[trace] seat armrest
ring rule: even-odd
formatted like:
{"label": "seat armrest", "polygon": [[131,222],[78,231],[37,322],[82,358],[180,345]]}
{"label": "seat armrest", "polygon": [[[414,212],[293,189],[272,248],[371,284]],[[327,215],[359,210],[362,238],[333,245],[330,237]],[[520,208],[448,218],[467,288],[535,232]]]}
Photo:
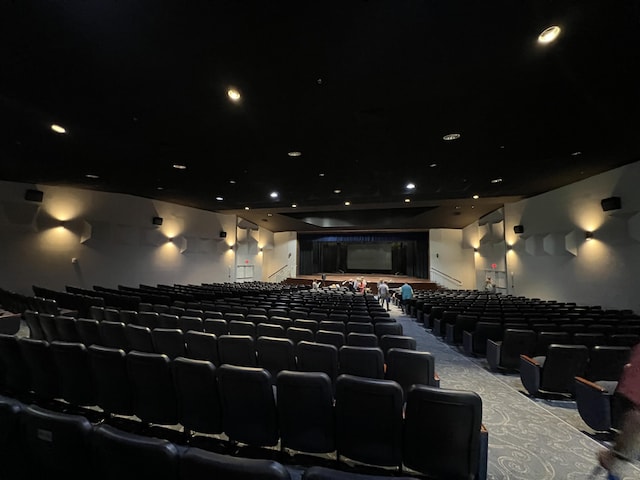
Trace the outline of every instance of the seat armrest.
{"label": "seat armrest", "polygon": [[582,384],[587,387],[591,388],[602,393],[609,393],[605,388],[597,384],[582,377],[576,375],[575,380],[576,382]]}
{"label": "seat armrest", "polygon": [[479,458],[478,471],[476,476],[477,480],[487,480],[488,453],[488,431],[484,425],[485,424],[481,424],[480,431],[480,441]]}
{"label": "seat armrest", "polygon": [[491,370],[496,371],[500,365],[501,351],[502,341],[496,341],[488,339],[486,346],[486,358]]}
{"label": "seat armrest", "polygon": [[530,363],[538,367],[541,367],[541,364],[534,359],[530,357],[527,355],[522,354],[520,355],[521,363],[522,365],[522,361]]}
{"label": "seat armrest", "polygon": [[440,387],[440,378],[438,374],[436,373],[434,373],[434,386],[439,387]]}
{"label": "seat armrest", "polygon": [[539,363],[527,355],[521,354],[520,357],[520,378],[523,385],[529,394],[534,396],[539,393],[542,368]]}

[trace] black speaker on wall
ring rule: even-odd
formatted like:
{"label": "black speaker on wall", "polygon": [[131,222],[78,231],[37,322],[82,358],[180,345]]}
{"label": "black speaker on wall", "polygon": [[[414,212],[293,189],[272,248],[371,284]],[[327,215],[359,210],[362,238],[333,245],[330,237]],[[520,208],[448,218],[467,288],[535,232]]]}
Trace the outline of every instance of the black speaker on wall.
{"label": "black speaker on wall", "polygon": [[25,200],[29,201],[38,202],[42,202],[43,198],[43,192],[38,190],[32,189],[27,189],[25,193]]}
{"label": "black speaker on wall", "polygon": [[226,238],[227,234],[227,232],[225,231],[220,231],[220,238]]}
{"label": "black speaker on wall", "polygon": [[162,225],[163,223],[163,218],[161,217],[153,217],[152,221],[153,225]]}
{"label": "black speaker on wall", "polygon": [[620,209],[621,207],[621,198],[619,197],[610,197],[601,200],[601,204],[603,211],[607,211]]}
{"label": "black speaker on wall", "polygon": [[514,233],[519,234],[525,233],[524,232],[524,226],[522,225],[516,225],[512,228],[514,229]]}

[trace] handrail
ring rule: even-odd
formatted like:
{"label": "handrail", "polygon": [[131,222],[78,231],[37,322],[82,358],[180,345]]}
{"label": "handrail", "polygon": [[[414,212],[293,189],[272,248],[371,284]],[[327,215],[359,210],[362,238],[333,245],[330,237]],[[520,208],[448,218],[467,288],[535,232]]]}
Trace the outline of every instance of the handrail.
{"label": "handrail", "polygon": [[290,276],[290,271],[284,269],[288,269],[291,267],[287,264],[284,265],[284,266],[280,268],[270,275],[268,277],[268,281],[276,282],[280,282],[284,280],[285,278]]}
{"label": "handrail", "polygon": [[431,271],[432,271],[443,277],[449,281],[456,284],[461,287],[464,283],[462,281],[443,272],[435,268],[431,267]]}

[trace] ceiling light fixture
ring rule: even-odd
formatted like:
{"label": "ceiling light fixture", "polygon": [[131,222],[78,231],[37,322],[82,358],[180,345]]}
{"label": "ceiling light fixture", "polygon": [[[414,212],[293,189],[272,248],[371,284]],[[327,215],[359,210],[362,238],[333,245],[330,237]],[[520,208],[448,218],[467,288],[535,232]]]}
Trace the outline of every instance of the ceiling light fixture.
{"label": "ceiling light fixture", "polygon": [[295,204],[291,204],[292,209],[293,208],[297,208],[297,204],[293,203]]}
{"label": "ceiling light fixture", "polygon": [[585,234],[585,239],[587,240],[591,240],[593,237],[593,232],[589,231],[586,231]]}
{"label": "ceiling light fixture", "polygon": [[173,168],[181,170],[185,170],[187,168],[186,165],[178,164],[173,164]]}
{"label": "ceiling light fixture", "polygon": [[268,218],[269,217],[272,217],[274,215],[271,213],[267,213]]}
{"label": "ceiling light fixture", "polygon": [[542,31],[538,37],[538,43],[547,44],[551,43],[556,40],[559,35],[561,31],[561,27],[553,25],[549,27]]}
{"label": "ceiling light fixture", "polygon": [[286,154],[290,157],[299,157],[303,154],[299,151],[291,151]]}
{"label": "ceiling light fixture", "polygon": [[433,168],[437,166],[437,163],[432,163],[428,166],[431,168]]}
{"label": "ceiling light fixture", "polygon": [[99,177],[98,175],[92,174],[86,174],[85,177],[87,178],[94,179],[98,179]]}
{"label": "ceiling light fixture", "polygon": [[325,175],[325,173],[319,173],[320,178],[321,177],[324,177]]}
{"label": "ceiling light fixture", "polygon": [[229,180],[229,183],[232,184],[236,184],[236,181],[234,180]]}
{"label": "ceiling light fixture", "polygon": [[451,141],[459,139],[461,136],[461,134],[457,133],[451,133],[443,136],[443,140],[447,141]]}
{"label": "ceiling light fixture", "polygon": [[478,199],[479,197],[479,195],[475,194],[477,195],[473,195],[472,198],[474,199]]}
{"label": "ceiling light fixture", "polygon": [[577,151],[572,153],[571,152],[571,156],[578,156],[582,154],[582,152],[581,151]]}
{"label": "ceiling light fixture", "polygon": [[346,206],[350,206],[351,204],[351,202],[349,201],[345,201],[344,204]]}
{"label": "ceiling light fixture", "polygon": [[410,203],[411,201],[411,199],[407,198],[405,198],[404,201],[406,203]]}
{"label": "ceiling light fixture", "polygon": [[241,96],[238,90],[234,88],[230,88],[227,90],[227,94],[228,98],[234,102],[238,102],[240,100]]}
{"label": "ceiling light fixture", "polygon": [[279,195],[278,192],[274,192],[276,191],[272,192],[271,191],[270,196],[272,198],[278,198]]}
{"label": "ceiling light fixture", "polygon": [[222,201],[224,200],[223,197],[219,196],[217,196],[214,198],[218,201]]}
{"label": "ceiling light fixture", "polygon": [[341,190],[339,189],[335,189],[333,192],[333,193],[338,194],[342,193],[341,192]]}
{"label": "ceiling light fixture", "polygon": [[503,180],[503,179],[499,177],[494,179],[493,180],[492,178],[491,183],[495,183],[494,184],[502,182]]}
{"label": "ceiling light fixture", "polygon": [[245,210],[249,210],[251,208],[247,206],[244,207]]}
{"label": "ceiling light fixture", "polygon": [[406,189],[407,189],[411,190],[416,188],[415,184],[413,183],[409,183],[406,185]]}
{"label": "ceiling light fixture", "polygon": [[65,128],[61,126],[56,124],[52,124],[50,127],[52,131],[59,134],[63,134],[67,133]]}

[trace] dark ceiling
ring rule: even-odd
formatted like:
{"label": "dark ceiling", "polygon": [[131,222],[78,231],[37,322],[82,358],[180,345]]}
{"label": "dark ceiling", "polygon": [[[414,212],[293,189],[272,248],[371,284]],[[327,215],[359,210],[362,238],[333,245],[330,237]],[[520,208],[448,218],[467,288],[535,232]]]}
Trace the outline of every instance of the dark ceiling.
{"label": "dark ceiling", "polygon": [[[460,228],[511,201],[538,194],[640,159],[640,11],[639,2],[490,0],[359,0],[355,1],[125,0],[3,0],[0,6],[0,179],[126,193],[240,216],[272,231],[423,230],[442,227]],[[553,44],[539,45],[536,37],[549,25],[561,26],[561,34]],[[240,92],[242,100],[233,104],[226,95],[231,86]],[[62,125],[68,133],[54,134],[49,125]],[[460,133],[458,140],[444,141],[444,135]]]}

